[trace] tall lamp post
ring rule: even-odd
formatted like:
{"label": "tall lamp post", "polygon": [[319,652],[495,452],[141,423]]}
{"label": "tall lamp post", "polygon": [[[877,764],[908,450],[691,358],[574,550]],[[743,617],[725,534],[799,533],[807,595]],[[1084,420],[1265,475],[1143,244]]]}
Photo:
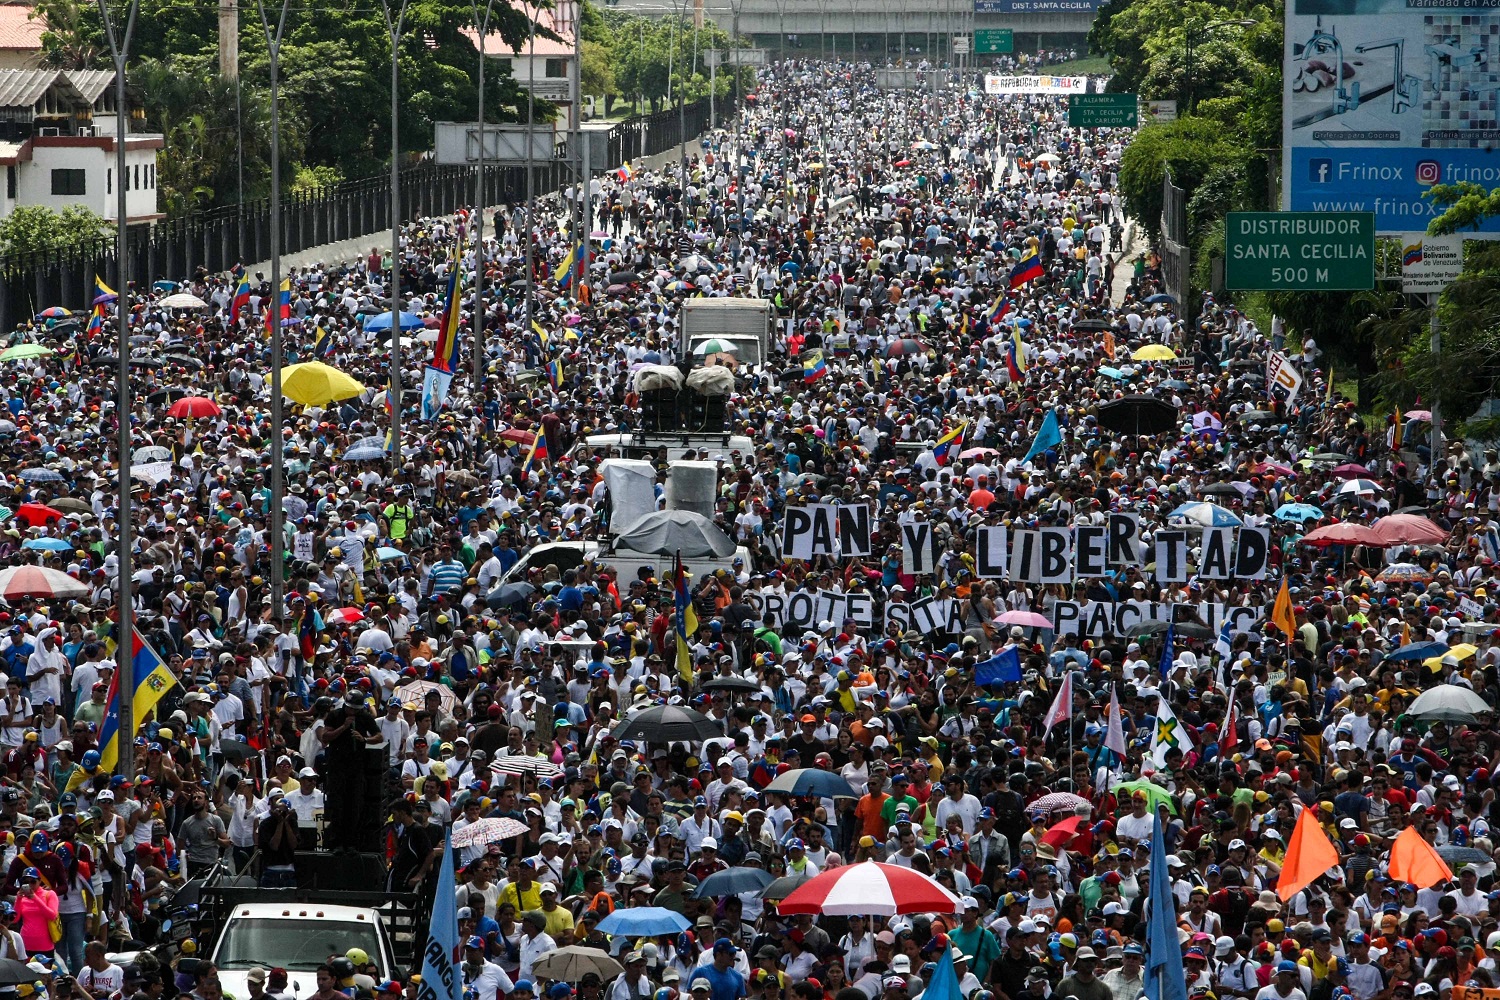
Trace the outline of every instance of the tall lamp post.
{"label": "tall lamp post", "polygon": [[1205,23],[1197,28],[1187,27],[1185,34],[1185,75],[1186,93],[1184,114],[1192,114],[1196,99],[1194,83],[1194,74],[1195,44],[1198,39],[1207,37],[1211,32],[1224,27],[1252,27],[1256,22],[1246,19],[1228,19]]}
{"label": "tall lamp post", "polygon": [[270,326],[271,360],[271,454],[270,465],[271,497],[268,524],[272,614],[274,622],[281,623],[284,613],[284,504],[282,367],[284,363],[283,333],[280,300],[281,270],[281,180],[279,154],[279,57],[291,0],[283,0],[279,17],[274,29],[267,14],[264,0],[257,2],[268,47],[271,103],[271,165],[270,246],[271,292],[267,321]]}
{"label": "tall lamp post", "polygon": [[117,288],[118,382],[117,389],[118,451],[118,542],[117,611],[118,617],[116,671],[120,720],[126,720],[118,742],[118,774],[134,776],[133,751],[135,729],[133,713],[134,675],[134,632],[132,586],[132,526],[130,461],[131,433],[130,308],[126,147],[128,124],[126,85],[126,65],[139,5],[137,0],[129,0],[122,28],[111,14],[106,0],[98,0],[102,24],[106,34],[115,71],[116,110],[115,163]]}
{"label": "tall lamp post", "polygon": [[[478,102],[478,150],[476,167],[475,228],[475,281],[472,320],[473,382],[470,392],[477,397],[484,378],[484,308],[483,294],[485,275],[484,244],[484,212],[486,195],[485,101],[486,38],[495,0],[487,0],[481,17],[478,0],[471,0],[479,37]],[[461,261],[455,260],[454,268],[461,268]],[[461,291],[461,275],[457,288]]]}
{"label": "tall lamp post", "polygon": [[391,313],[390,336],[390,438],[393,463],[398,463],[401,449],[402,370],[400,274],[400,247],[401,207],[399,181],[399,47],[406,30],[405,18],[410,0],[401,0],[394,12],[391,6],[392,0],[381,0],[381,7],[391,45],[391,161],[390,165],[392,245],[390,285]]}

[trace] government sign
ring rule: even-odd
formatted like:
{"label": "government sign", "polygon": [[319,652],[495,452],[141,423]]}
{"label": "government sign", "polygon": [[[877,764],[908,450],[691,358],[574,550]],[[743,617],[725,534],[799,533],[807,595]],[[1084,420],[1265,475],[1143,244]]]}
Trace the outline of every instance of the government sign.
{"label": "government sign", "polygon": [[1367,290],[1374,287],[1375,218],[1371,212],[1230,212],[1227,220],[1225,285],[1229,290]]}
{"label": "government sign", "polygon": [[974,50],[976,54],[992,54],[1011,53],[1013,49],[1013,29],[975,29],[974,34]]}
{"label": "government sign", "polygon": [[1113,127],[1135,127],[1139,120],[1137,94],[1075,94],[1068,97],[1068,124],[1073,127],[1088,128]]}

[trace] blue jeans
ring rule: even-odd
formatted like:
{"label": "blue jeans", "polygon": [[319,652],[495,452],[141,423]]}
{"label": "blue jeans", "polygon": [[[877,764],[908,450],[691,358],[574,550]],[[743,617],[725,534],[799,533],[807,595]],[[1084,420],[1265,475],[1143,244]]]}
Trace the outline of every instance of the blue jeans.
{"label": "blue jeans", "polygon": [[71,975],[76,976],[83,966],[87,931],[88,914],[83,912],[60,914],[64,934],[57,948]]}

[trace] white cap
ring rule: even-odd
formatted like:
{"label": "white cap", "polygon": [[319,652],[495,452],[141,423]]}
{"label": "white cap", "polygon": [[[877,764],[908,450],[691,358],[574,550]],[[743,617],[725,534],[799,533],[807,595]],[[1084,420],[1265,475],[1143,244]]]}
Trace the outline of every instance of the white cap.
{"label": "white cap", "polygon": [[975,897],[969,896],[964,896],[960,898],[961,908],[966,910],[970,908],[979,909],[980,907],[979,901]]}
{"label": "white cap", "polygon": [[1234,950],[1235,942],[1233,938],[1226,935],[1218,937],[1214,942],[1215,948],[1215,953],[1217,957],[1222,957],[1227,955]]}
{"label": "white cap", "polygon": [[1230,842],[1227,849],[1231,851],[1238,849],[1244,849],[1248,847],[1245,841],[1240,839],[1235,839]]}
{"label": "white cap", "polygon": [[1033,920],[1025,919],[1020,922],[1018,926],[1019,931],[1024,934],[1033,934],[1038,932],[1037,924]]}
{"label": "white cap", "polygon": [[700,848],[707,848],[717,850],[719,845],[717,839],[711,836],[706,836],[701,839]]}

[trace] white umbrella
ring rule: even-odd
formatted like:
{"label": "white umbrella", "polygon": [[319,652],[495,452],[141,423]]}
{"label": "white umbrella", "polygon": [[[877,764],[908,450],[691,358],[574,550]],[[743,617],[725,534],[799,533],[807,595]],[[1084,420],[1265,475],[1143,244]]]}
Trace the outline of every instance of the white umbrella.
{"label": "white umbrella", "polygon": [[1471,689],[1456,684],[1443,684],[1425,691],[1414,700],[1406,712],[1409,717],[1432,721],[1457,722],[1466,723],[1475,721],[1478,715],[1494,711],[1492,707]]}
{"label": "white umbrella", "polygon": [[1035,163],[1042,163],[1051,164],[1061,162],[1060,156],[1052,153],[1043,153],[1035,158]]}
{"label": "white umbrella", "polygon": [[183,292],[170,295],[160,300],[160,305],[168,308],[191,309],[207,308],[208,303],[195,295]]}
{"label": "white umbrella", "polygon": [[153,485],[171,477],[173,473],[174,466],[171,461],[160,461],[129,466],[129,472],[132,478],[147,480]]}

